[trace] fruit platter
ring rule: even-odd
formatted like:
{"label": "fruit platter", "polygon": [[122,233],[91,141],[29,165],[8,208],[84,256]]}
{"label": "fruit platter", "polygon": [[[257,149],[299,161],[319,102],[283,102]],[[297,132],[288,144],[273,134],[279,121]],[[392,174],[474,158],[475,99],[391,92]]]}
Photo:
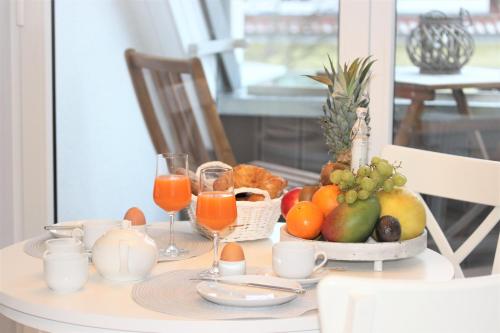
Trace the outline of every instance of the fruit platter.
{"label": "fruit platter", "polygon": [[341,163],[328,162],[323,168],[320,184],[307,186],[289,191],[282,199],[282,213],[287,223],[280,229],[280,241],[294,241],[301,240],[314,242],[317,248],[326,252],[329,260],[360,261],[374,261],[374,271],[383,271],[383,261],[402,259],[412,257],[424,251],[427,247],[426,214],[421,198],[405,188],[406,178],[400,171],[402,168],[401,163],[388,161],[379,157],[373,157],[370,162],[362,165],[356,171]]}
{"label": "fruit platter", "polygon": [[294,241],[301,240],[314,242],[318,249],[325,251],[329,260],[364,261],[374,261],[374,270],[381,271],[383,261],[401,259],[415,256],[427,248],[427,233],[425,229],[425,210],[420,198],[404,187],[407,178],[399,172],[400,165],[375,156],[369,164],[363,165],[355,171],[341,164],[331,162],[323,167],[323,175],[321,183],[291,190],[283,197],[281,207],[287,224],[280,229],[280,241]]}

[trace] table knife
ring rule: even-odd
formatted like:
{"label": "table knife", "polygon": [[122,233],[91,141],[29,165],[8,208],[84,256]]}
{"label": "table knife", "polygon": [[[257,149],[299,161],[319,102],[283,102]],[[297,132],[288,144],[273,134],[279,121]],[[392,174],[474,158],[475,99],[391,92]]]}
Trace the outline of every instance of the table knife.
{"label": "table knife", "polygon": [[80,226],[82,225],[48,225],[43,227],[45,231],[46,230],[69,230],[82,227]]}
{"label": "table knife", "polygon": [[269,289],[290,292],[298,294],[304,294],[307,290],[300,288],[292,288],[265,284],[248,282],[240,282],[227,280],[207,278],[193,278],[189,280],[202,281],[206,281],[217,282],[223,284],[233,285],[238,286],[244,286],[249,287]]}

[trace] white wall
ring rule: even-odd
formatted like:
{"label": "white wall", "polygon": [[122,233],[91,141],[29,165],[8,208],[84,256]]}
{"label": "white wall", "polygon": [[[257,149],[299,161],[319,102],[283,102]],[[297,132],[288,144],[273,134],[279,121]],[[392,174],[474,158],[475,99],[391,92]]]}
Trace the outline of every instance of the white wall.
{"label": "white wall", "polygon": [[144,210],[148,220],[165,219],[165,214],[153,204],[152,191],[155,169],[155,154],[138,106],[124,58],[124,50],[131,47],[139,51],[161,55],[178,56],[182,54],[174,27],[169,6],[166,1],[94,0],[55,1],[56,50],[57,168],[58,221],[87,218],[121,218],[128,207],[137,206]]}
{"label": "white wall", "polygon": [[13,176],[12,163],[13,159],[12,144],[12,126],[11,107],[12,103],[11,94],[11,86],[12,82],[11,69],[11,42],[10,1],[0,1],[0,44],[3,50],[0,54],[0,212],[2,212],[2,217],[0,220],[0,249],[14,241],[14,225],[12,222],[14,213],[13,206],[13,187],[12,182]]}

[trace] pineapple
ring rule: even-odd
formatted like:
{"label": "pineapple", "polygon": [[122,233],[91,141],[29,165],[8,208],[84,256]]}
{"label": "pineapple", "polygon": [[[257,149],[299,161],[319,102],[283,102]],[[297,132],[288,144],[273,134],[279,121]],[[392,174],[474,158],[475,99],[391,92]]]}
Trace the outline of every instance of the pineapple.
{"label": "pineapple", "polygon": [[[321,75],[315,76],[307,75],[308,77],[328,86],[328,93],[326,101],[323,107],[324,114],[320,120],[324,135],[333,161],[349,166],[351,159],[351,130],[357,118],[355,110],[359,107],[367,107],[369,103],[369,98],[366,90],[371,74],[370,68],[374,62],[370,56],[365,58],[357,58],[350,64],[344,64],[343,69],[339,64],[336,71],[333,65],[331,58],[329,56],[330,70],[324,67],[326,75]],[[369,127],[370,119],[368,114],[366,122]],[[338,168],[331,165],[329,167]]]}

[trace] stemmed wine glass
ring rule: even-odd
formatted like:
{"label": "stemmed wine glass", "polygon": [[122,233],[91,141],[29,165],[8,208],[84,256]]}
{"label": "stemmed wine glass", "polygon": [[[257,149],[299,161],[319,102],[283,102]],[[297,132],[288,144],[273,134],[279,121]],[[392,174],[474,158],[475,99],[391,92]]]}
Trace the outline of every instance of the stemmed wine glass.
{"label": "stemmed wine glass", "polygon": [[181,153],[166,153],[162,154],[158,154],[157,159],[156,175],[154,185],[153,197],[156,204],[167,212],[169,216],[170,225],[169,232],[169,243],[167,248],[160,250],[164,256],[171,257],[177,257],[182,253],[186,253],[188,250],[179,248],[175,245],[174,232],[174,224],[175,214],[181,210],[187,207],[191,200],[191,190],[188,167],[188,155]]}
{"label": "stemmed wine glass", "polygon": [[[206,167],[201,170],[199,178],[199,193],[197,198],[196,217],[196,222],[211,232],[214,244],[214,254],[212,267],[208,270],[201,273],[203,277],[215,278],[219,276],[219,267],[218,252],[219,238],[233,231],[229,227],[235,223],[237,216],[236,202],[234,192],[233,169],[226,167]],[[217,186],[217,190],[214,189],[214,182],[219,181],[222,186]]]}

